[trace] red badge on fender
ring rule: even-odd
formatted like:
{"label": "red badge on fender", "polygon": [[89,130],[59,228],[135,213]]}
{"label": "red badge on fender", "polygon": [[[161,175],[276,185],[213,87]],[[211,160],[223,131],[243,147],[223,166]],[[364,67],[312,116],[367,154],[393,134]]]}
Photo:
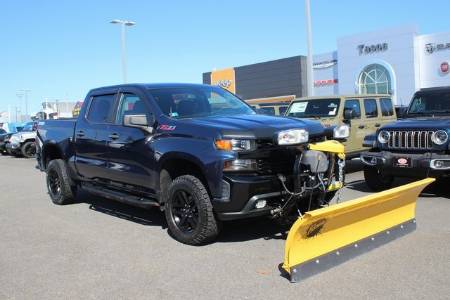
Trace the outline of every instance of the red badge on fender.
{"label": "red badge on fender", "polygon": [[166,125],[162,124],[164,125],[160,125],[159,124],[158,129],[166,131],[171,131],[175,130],[176,126]]}

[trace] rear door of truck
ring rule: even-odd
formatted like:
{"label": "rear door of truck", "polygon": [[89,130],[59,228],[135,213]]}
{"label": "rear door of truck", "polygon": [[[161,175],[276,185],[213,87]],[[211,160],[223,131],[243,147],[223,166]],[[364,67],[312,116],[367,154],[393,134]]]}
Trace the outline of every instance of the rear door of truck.
{"label": "rear door of truck", "polygon": [[74,136],[75,154],[76,152],[75,165],[77,170],[80,175],[88,179],[108,179],[108,153],[109,127],[112,121],[115,108],[115,103],[117,95],[117,90],[103,90],[100,92],[95,92],[87,99],[86,108],[83,114],[79,116],[76,125]]}

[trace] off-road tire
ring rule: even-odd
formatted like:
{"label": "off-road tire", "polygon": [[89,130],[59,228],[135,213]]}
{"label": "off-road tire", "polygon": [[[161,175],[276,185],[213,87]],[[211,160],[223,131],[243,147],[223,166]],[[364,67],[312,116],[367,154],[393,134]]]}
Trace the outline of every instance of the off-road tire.
{"label": "off-road tire", "polygon": [[[36,153],[36,146],[35,142],[31,141],[27,142],[25,142],[22,146],[20,151],[22,156],[26,158],[31,158],[35,157]],[[30,147],[34,147],[34,152],[30,152]]]}
{"label": "off-road tire", "polygon": [[[201,245],[215,240],[219,233],[219,222],[216,220],[211,202],[210,197],[203,183],[197,178],[191,175],[183,175],[173,180],[168,189],[168,194],[165,205],[165,215],[168,226],[169,232],[177,241],[191,245]],[[179,193],[187,193],[190,197],[191,203],[195,203],[197,214],[198,214],[196,227],[190,232],[184,232],[177,224],[177,220],[180,221],[180,218],[177,219],[177,214],[175,206],[179,206],[179,198],[174,197]]]}
{"label": "off-road tire", "polygon": [[[46,172],[47,189],[53,203],[59,205],[63,205],[73,203],[76,191],[76,186],[72,184],[72,182],[68,174],[66,163],[60,159],[50,160]],[[58,183],[53,182],[57,178]],[[57,187],[54,185],[58,185]]]}
{"label": "off-road tire", "polygon": [[365,181],[367,185],[371,190],[376,191],[382,191],[391,188],[394,180],[394,178],[392,175],[383,173],[383,172],[374,167],[366,166],[364,168],[364,175]]}

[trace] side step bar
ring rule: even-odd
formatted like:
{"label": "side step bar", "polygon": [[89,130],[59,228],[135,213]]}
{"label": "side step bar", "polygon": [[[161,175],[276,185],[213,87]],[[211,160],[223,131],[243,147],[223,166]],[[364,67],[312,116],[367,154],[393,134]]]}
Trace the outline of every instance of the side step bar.
{"label": "side step bar", "polygon": [[146,198],[128,194],[116,190],[112,190],[105,188],[101,186],[95,185],[88,183],[82,183],[81,186],[82,188],[90,193],[109,199],[130,205],[145,208],[158,207],[160,206],[159,202],[153,199]]}

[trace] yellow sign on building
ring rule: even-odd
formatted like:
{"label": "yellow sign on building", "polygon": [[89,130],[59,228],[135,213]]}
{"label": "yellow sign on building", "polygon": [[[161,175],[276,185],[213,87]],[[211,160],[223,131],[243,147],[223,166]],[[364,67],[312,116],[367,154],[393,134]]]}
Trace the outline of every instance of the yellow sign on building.
{"label": "yellow sign on building", "polygon": [[217,85],[222,87],[233,93],[236,93],[235,72],[234,68],[229,68],[227,69],[219,70],[211,72],[211,85]]}

